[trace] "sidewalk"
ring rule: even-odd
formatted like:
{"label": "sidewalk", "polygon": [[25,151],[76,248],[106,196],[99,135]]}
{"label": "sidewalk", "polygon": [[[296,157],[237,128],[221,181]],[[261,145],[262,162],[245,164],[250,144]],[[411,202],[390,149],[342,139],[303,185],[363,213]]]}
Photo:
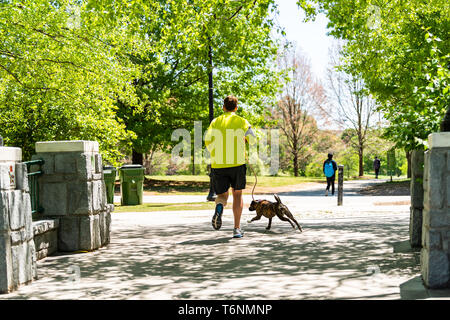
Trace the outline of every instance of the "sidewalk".
{"label": "sidewalk", "polygon": [[[376,205],[377,201],[397,201],[396,196],[386,200],[372,199],[385,197],[351,196],[344,198],[344,206],[336,207],[335,198],[320,196],[318,188],[317,195],[302,196],[298,194],[280,195],[282,200],[289,204],[293,213],[304,229],[303,233],[292,229],[289,224],[274,218],[271,231],[266,231],[267,219],[246,223],[255,214],[245,209],[241,223],[246,235],[241,239],[232,239],[232,210],[225,210],[222,229],[218,231],[211,229],[211,211],[198,211],[135,213],[113,213],[111,241],[110,245],[95,252],[52,256],[38,263],[38,280],[8,295],[0,295],[0,299],[284,299],[405,299],[450,298],[450,291],[425,290],[420,279],[419,253],[410,251],[408,243],[409,205],[391,206],[395,211],[385,210],[390,206]],[[74,276],[73,270],[80,270],[80,278]]]}
{"label": "sidewalk", "polygon": [[[266,221],[249,224],[244,223],[245,235],[244,239],[231,239],[232,221],[229,211],[225,213],[222,230],[214,232],[210,224],[211,212],[156,212],[152,213],[114,213],[111,245],[92,253],[62,255],[49,257],[38,264],[39,279],[11,294],[0,296],[3,299],[396,299],[412,297],[427,298],[426,290],[408,289],[420,272],[417,253],[393,253],[394,244],[408,239],[408,213],[400,213],[394,216],[383,216],[356,218],[299,220],[305,230],[301,234],[286,223],[275,220],[271,231],[265,231]],[[76,283],[72,270],[80,269],[80,280]],[[243,221],[247,220],[250,215],[245,213]]]}

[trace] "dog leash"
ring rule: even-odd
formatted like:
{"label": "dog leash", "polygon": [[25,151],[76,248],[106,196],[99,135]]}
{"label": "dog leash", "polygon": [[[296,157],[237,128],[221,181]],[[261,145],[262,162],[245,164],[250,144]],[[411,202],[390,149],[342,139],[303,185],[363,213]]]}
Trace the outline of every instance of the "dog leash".
{"label": "dog leash", "polygon": [[250,171],[254,174],[255,180],[255,181],[252,191],[252,198],[253,202],[255,200],[254,197],[254,191],[257,184],[257,176],[251,165],[249,164],[248,157],[247,159],[248,165],[250,169]]}

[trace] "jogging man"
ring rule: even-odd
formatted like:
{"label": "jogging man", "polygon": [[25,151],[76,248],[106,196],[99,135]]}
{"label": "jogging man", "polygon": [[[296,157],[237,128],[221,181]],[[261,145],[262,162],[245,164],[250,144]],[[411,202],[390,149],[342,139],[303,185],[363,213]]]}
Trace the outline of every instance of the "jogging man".
{"label": "jogging man", "polygon": [[233,96],[227,96],[224,100],[223,110],[224,114],[214,119],[211,123],[205,135],[205,144],[211,156],[211,172],[213,176],[213,184],[215,193],[217,194],[215,211],[212,220],[212,225],[215,230],[220,230],[222,223],[221,218],[229,196],[229,188],[232,187],[234,221],[233,238],[239,238],[243,237],[243,231],[241,230],[240,223],[243,207],[242,191],[246,186],[245,144],[248,140],[249,135],[254,136],[248,121],[235,113],[238,107],[238,99]]}
{"label": "jogging man", "polygon": [[331,185],[332,192],[333,196],[335,192],[335,173],[337,169],[337,164],[333,159],[332,161],[333,155],[334,154],[330,153],[328,155],[328,159],[324,161],[323,167],[323,171],[325,175],[327,180],[327,184],[326,191],[325,195],[328,196],[328,193]]}

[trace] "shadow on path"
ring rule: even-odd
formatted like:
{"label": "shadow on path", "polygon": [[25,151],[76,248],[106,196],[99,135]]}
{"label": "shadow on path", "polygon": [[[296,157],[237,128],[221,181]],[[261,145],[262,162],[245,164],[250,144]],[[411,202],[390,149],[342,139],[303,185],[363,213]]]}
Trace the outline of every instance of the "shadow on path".
{"label": "shadow on path", "polygon": [[[411,254],[393,254],[392,244],[408,237],[408,218],[394,218],[347,220],[332,220],[303,223],[304,232],[300,233],[287,225],[275,224],[270,232],[265,230],[266,222],[247,226],[244,239],[231,239],[232,229],[224,227],[219,231],[212,231],[209,220],[201,224],[144,225],[131,227],[124,225],[114,225],[111,244],[106,248],[92,253],[54,256],[40,262],[38,272],[41,279],[7,296],[11,298],[62,299],[217,299],[356,299],[381,298],[400,299],[399,284],[420,273],[416,257]],[[80,267],[81,277],[80,283],[70,283],[70,266]],[[372,270],[378,270],[374,277]]]}

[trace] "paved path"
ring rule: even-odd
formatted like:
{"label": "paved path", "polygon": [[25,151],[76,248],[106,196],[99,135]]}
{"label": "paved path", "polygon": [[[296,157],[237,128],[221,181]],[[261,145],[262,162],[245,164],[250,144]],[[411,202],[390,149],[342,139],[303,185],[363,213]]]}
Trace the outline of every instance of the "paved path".
{"label": "paved path", "polygon": [[[424,289],[419,276],[418,254],[404,249],[408,236],[409,212],[408,206],[392,206],[395,210],[386,212],[383,205],[375,205],[376,201],[364,196],[350,196],[345,199],[344,206],[337,207],[333,198],[310,194],[304,195],[300,192],[281,196],[284,201],[294,208],[294,214],[305,229],[303,233],[294,230],[285,222],[274,220],[271,231],[264,230],[268,220],[263,220],[249,224],[245,222],[254,215],[246,210],[243,215],[244,239],[232,239],[232,215],[230,210],[225,210],[222,230],[213,231],[210,223],[211,211],[199,211],[135,213],[113,213],[111,242],[108,247],[89,253],[60,255],[49,257],[38,263],[39,279],[11,294],[0,296],[3,299],[400,299],[450,297],[449,292],[431,292]],[[72,270],[80,269],[80,281],[74,281]],[[318,204],[323,209],[312,208]]]}
{"label": "paved path", "polygon": [[[287,224],[275,222],[272,230],[267,232],[263,223],[247,226],[245,237],[241,239],[231,239],[231,220],[228,214],[224,220],[224,227],[219,231],[213,231],[210,225],[210,213],[196,213],[165,212],[161,213],[114,213],[112,241],[108,247],[91,253],[63,255],[50,257],[39,263],[38,272],[40,279],[0,298],[24,299],[371,299],[399,299],[402,295],[400,286],[418,275],[417,255],[409,254],[393,254],[393,244],[407,238],[408,215],[344,219],[301,220],[305,233],[292,230]],[[80,268],[81,278],[79,282],[71,282],[72,277],[70,270]]]}

